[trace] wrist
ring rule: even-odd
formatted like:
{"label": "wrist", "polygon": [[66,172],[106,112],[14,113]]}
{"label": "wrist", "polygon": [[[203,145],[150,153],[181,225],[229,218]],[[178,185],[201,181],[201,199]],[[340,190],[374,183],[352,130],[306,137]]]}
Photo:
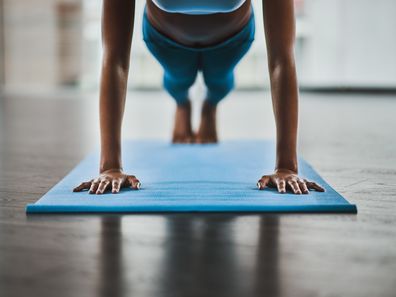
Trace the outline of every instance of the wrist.
{"label": "wrist", "polygon": [[283,173],[294,174],[298,174],[298,170],[291,169],[287,168],[277,168],[279,167],[275,168],[274,173]]}
{"label": "wrist", "polygon": [[113,170],[117,170],[121,171],[123,170],[122,165],[120,158],[113,159],[101,158],[99,169],[100,173],[103,173],[104,171]]}
{"label": "wrist", "polygon": [[100,170],[99,174],[110,174],[115,173],[122,174],[123,172],[122,168],[108,168],[110,169]]}
{"label": "wrist", "polygon": [[120,141],[112,140],[114,141],[107,141],[103,142],[101,146],[100,163],[99,169],[101,174],[103,172],[111,169],[116,170],[122,170],[122,169],[121,146]]}
{"label": "wrist", "polygon": [[103,165],[101,164],[99,169],[99,173],[101,174],[107,171],[113,171],[122,172],[123,170],[122,166],[111,166]]}
{"label": "wrist", "polygon": [[291,144],[289,145],[278,145],[277,149],[276,158],[275,170],[287,170],[292,171],[292,172],[297,174],[298,170],[298,164],[297,153],[295,144]]}
{"label": "wrist", "polygon": [[298,165],[297,158],[293,158],[283,159],[278,158],[276,163],[275,170],[276,172],[281,170],[286,171],[290,171],[296,174],[298,173]]}

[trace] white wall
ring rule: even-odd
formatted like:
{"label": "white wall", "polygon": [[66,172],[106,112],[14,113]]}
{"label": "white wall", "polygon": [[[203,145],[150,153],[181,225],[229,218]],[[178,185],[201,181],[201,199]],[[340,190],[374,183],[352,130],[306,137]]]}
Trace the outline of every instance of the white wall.
{"label": "white wall", "polygon": [[56,78],[55,55],[56,48],[53,43],[55,42],[55,23],[54,6],[55,2],[50,0],[35,0],[30,3],[22,0],[4,0],[5,20],[5,59],[6,79],[7,87],[12,88],[17,88],[27,86],[52,85],[56,83]]}
{"label": "white wall", "polygon": [[0,0],[0,92],[3,87],[4,81],[4,37],[3,35],[4,31],[3,12],[3,0]]}
{"label": "white wall", "polygon": [[[305,0],[302,12],[297,19],[297,35],[296,54],[300,85],[307,87],[338,87],[342,86],[363,87],[396,87],[396,0]],[[7,87],[14,90],[29,89],[51,89],[75,79],[84,89],[97,90],[100,73],[101,49],[100,19],[102,0],[0,0],[4,6],[4,51]],[[241,88],[253,88],[268,87],[269,83],[263,27],[261,0],[252,0],[256,17],[256,40],[248,54],[237,67],[236,76],[237,86]],[[142,40],[141,21],[145,0],[137,0],[131,70],[129,83],[131,87],[146,88],[160,88],[162,79],[162,68],[150,54]],[[76,13],[75,19],[65,25],[59,23],[59,3],[81,4],[81,17]]]}
{"label": "white wall", "polygon": [[[80,39],[81,25],[69,10],[73,10],[73,5],[78,5],[81,0],[3,0],[4,6],[4,35],[5,51],[4,55],[5,65],[5,80],[7,88],[11,90],[32,89],[50,89],[73,80],[73,76],[79,79],[80,72],[79,67],[81,43]],[[73,16],[69,21],[68,16]]]}
{"label": "white wall", "polygon": [[309,31],[303,45],[302,55],[299,62],[300,84],[304,86],[323,87],[343,86],[356,87],[385,87],[396,88],[396,1],[392,0],[306,0],[306,22],[308,23]]}

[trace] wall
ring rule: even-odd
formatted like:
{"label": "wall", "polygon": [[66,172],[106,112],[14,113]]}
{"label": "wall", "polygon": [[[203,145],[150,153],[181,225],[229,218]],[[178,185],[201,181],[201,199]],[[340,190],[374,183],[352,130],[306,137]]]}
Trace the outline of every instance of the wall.
{"label": "wall", "polygon": [[24,0],[3,0],[4,6],[4,24],[5,56],[5,78],[7,89],[15,90],[48,89],[55,88],[61,85],[75,83],[79,78],[80,71],[79,67],[81,43],[81,23],[77,14],[82,10],[78,8],[80,0],[36,0],[32,1]]}
{"label": "wall", "polygon": [[[56,89],[61,86],[76,86],[91,90],[97,90],[100,73],[101,51],[100,17],[102,1],[92,0],[0,0],[3,10],[4,34],[4,60],[0,58],[0,81],[4,78],[8,90]],[[396,0],[298,0],[297,33],[296,54],[300,86],[305,87],[353,87],[396,88],[396,19],[394,15],[396,8]],[[256,18],[256,40],[247,56],[238,66],[236,73],[236,83],[239,88],[250,89],[268,87],[269,83],[263,27],[261,0],[253,0]],[[149,53],[142,41],[141,26],[142,13],[145,0],[137,0],[134,36],[129,84],[133,88],[161,88],[162,70],[156,61]],[[5,68],[5,75],[1,72],[1,68]],[[2,41],[0,37],[0,52]]]}
{"label": "wall", "polygon": [[3,0],[0,0],[0,92],[3,87],[4,83],[4,42],[3,33],[4,28],[3,17]]}
{"label": "wall", "polygon": [[380,0],[376,1],[368,0],[305,0],[305,19],[308,29],[299,63],[300,79],[300,85],[314,87],[337,87],[342,86],[362,88],[396,88],[396,20],[394,16],[396,11],[396,0]]}

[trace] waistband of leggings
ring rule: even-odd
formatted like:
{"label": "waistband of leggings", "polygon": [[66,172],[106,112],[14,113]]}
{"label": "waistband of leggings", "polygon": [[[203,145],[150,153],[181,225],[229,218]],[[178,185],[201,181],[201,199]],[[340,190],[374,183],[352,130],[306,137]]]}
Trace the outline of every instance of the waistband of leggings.
{"label": "waistband of leggings", "polygon": [[[245,26],[237,33],[233,35],[227,39],[217,44],[211,46],[196,48],[183,45],[171,39],[160,32],[152,25],[148,19],[145,5],[143,16],[143,26],[149,26],[149,29],[156,39],[157,37],[159,41],[167,43],[175,47],[181,48],[192,51],[204,51],[217,49],[231,44],[236,43],[240,40],[244,41],[253,41],[255,32],[255,20],[253,6],[251,6],[251,12],[249,20]],[[244,35],[249,35],[249,37],[245,40]]]}

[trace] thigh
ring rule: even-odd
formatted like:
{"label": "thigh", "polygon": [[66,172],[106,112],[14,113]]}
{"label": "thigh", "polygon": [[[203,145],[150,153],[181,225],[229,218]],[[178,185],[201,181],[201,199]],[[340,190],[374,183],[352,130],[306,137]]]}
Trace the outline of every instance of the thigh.
{"label": "thigh", "polygon": [[206,52],[202,53],[201,62],[201,67],[205,80],[218,80],[222,78],[231,75],[235,67],[249,50],[253,41],[254,40],[244,40],[246,41],[237,42],[221,48],[210,50]]}
{"label": "thigh", "polygon": [[198,53],[192,50],[189,50],[181,46],[179,46],[158,31],[145,19],[143,23],[143,38],[147,47],[151,53],[162,66],[166,74],[175,77],[180,77],[180,79],[186,79],[189,77],[195,77],[198,70]]}
{"label": "thigh", "polygon": [[201,67],[206,80],[214,79],[218,80],[222,76],[226,77],[231,75],[235,67],[248,51],[253,43],[255,35],[255,22],[254,13],[252,9],[251,18],[245,27],[238,33],[221,44],[203,52],[201,59],[202,63]]}

